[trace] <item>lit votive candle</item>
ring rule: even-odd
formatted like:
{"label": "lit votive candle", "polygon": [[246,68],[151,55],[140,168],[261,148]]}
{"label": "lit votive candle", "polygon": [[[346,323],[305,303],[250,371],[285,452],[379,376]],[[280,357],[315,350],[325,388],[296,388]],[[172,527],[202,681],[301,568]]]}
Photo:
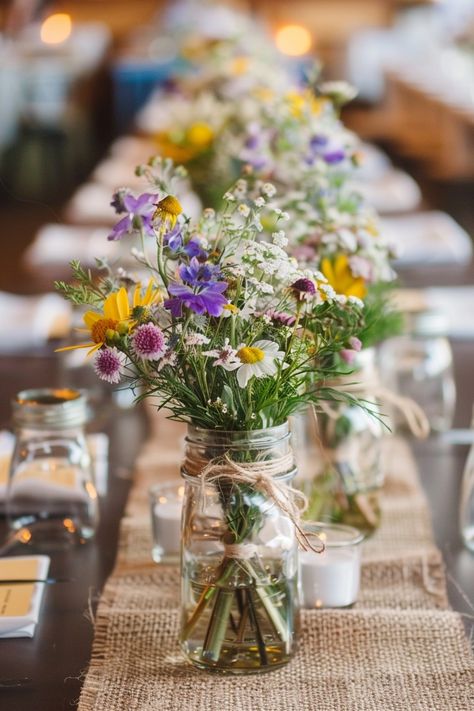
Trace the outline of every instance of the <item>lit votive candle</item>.
{"label": "lit votive candle", "polygon": [[345,525],[320,523],[305,524],[305,532],[318,535],[325,547],[322,553],[306,551],[300,553],[300,573],[303,608],[334,608],[347,607],[355,603],[358,596],[360,581],[361,557],[361,543],[364,537],[362,533],[356,529]]}
{"label": "lit votive candle", "polygon": [[166,563],[175,563],[179,561],[181,541],[181,520],[184,491],[184,486],[178,482],[165,482],[149,488],[153,540],[152,551],[152,557],[155,562]]}

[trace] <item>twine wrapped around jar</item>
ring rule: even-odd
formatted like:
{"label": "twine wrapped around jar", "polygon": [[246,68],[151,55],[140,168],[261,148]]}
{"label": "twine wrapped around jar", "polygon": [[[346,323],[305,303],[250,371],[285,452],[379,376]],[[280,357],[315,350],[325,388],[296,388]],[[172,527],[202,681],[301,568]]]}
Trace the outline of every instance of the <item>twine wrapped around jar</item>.
{"label": "twine wrapped around jar", "polygon": [[[294,460],[292,452],[276,459],[249,463],[238,463],[231,459],[228,454],[211,460],[199,473],[203,494],[206,485],[225,480],[237,484],[249,484],[254,490],[263,494],[271,501],[288,517],[295,527],[297,541],[302,550],[310,550],[321,553],[324,549],[324,543],[319,539],[320,545],[317,547],[310,542],[308,534],[303,530],[301,522],[302,515],[308,506],[308,500],[305,494],[287,483],[282,487],[277,478],[285,476],[294,465]],[[231,554],[227,557],[238,558],[248,558],[248,548],[250,544],[242,544],[228,543],[225,550]]]}

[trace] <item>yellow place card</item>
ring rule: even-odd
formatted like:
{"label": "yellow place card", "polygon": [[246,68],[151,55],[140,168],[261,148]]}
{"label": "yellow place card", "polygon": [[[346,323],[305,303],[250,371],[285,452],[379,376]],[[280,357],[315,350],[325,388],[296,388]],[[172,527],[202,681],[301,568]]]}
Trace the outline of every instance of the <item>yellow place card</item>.
{"label": "yellow place card", "polygon": [[0,455],[0,486],[7,486],[8,482],[10,463],[11,458],[10,455],[5,455]]}
{"label": "yellow place card", "polygon": [[[0,617],[22,617],[28,615],[31,608],[32,597],[35,589],[35,584],[27,583],[26,584],[4,585],[0,583]],[[34,579],[38,577],[39,565],[38,560],[32,559],[20,560],[22,559],[11,559],[5,558],[0,560],[0,580],[15,579]]]}

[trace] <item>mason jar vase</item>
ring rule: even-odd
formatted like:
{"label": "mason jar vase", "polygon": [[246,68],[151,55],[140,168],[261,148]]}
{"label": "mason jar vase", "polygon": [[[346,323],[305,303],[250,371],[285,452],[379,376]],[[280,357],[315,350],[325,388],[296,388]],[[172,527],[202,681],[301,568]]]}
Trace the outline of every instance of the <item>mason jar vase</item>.
{"label": "mason jar vase", "polygon": [[222,674],[243,674],[267,671],[285,665],[294,653],[298,608],[298,586],[297,541],[295,527],[287,506],[290,483],[295,474],[288,424],[263,430],[240,432],[223,432],[189,428],[182,472],[185,488],[182,528],[182,605],[181,646],[189,661],[199,668]]}

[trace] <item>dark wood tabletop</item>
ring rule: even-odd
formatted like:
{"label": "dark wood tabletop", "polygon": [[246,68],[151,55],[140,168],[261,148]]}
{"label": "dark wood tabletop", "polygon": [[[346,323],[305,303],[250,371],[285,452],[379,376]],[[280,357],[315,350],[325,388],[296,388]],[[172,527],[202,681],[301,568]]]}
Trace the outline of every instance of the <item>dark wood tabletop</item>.
{"label": "dark wood tabletop", "polygon": [[[146,421],[140,409],[121,411],[109,402],[105,416],[93,426],[109,433],[110,439],[109,485],[107,494],[101,503],[101,523],[96,539],[88,544],[65,552],[52,554],[50,575],[75,580],[46,587],[40,620],[34,639],[0,640],[0,710],[5,711],[59,711],[76,708],[84,675],[90,657],[93,634],[91,619],[104,584],[113,567],[116,551],[119,524],[130,486],[131,468],[139,446],[146,433]],[[458,508],[460,483],[467,452],[467,446],[448,446],[435,437],[427,441],[412,443],[431,510],[435,536],[446,562],[450,600],[455,609],[466,615],[466,625],[470,624],[469,615],[474,615],[474,556],[463,547],[458,532]],[[11,397],[21,388],[59,384],[62,372],[52,346],[34,352],[0,358],[0,427],[8,426]],[[455,426],[468,428],[474,399],[474,380],[472,373],[474,342],[453,342],[458,398]],[[409,284],[424,282],[433,283],[426,271],[407,280]],[[460,283],[468,278],[456,278],[446,273],[446,283]],[[3,683],[19,679],[19,687],[2,689]],[[6,529],[5,520],[0,520],[0,540]]]}

